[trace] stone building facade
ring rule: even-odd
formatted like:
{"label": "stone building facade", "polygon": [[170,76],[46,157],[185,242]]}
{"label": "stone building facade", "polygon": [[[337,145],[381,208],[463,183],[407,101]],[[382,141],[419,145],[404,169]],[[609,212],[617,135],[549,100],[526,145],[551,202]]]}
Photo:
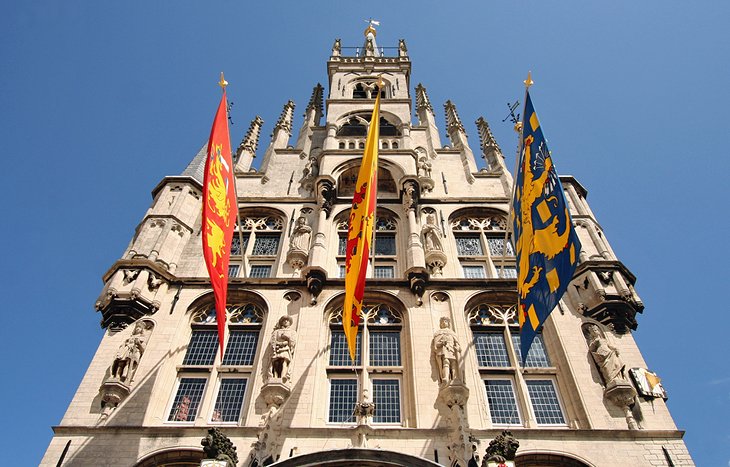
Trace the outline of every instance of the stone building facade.
{"label": "stone building facade", "polygon": [[[447,140],[442,142],[425,86],[411,84],[411,64],[405,42],[387,50],[377,47],[374,30],[368,27],[364,44],[355,50],[335,42],[327,64],[328,87],[315,86],[298,133],[294,135],[294,102],[287,101],[257,170],[252,169],[263,121],[256,117],[234,154],[240,217],[231,250],[228,326],[225,360],[217,351],[215,304],[201,253],[201,192],[205,147],[181,174],[164,178],[153,192],[154,199],[123,256],[104,275],[105,284],[96,304],[106,333],[41,463],[54,466],[63,454],[64,465],[197,466],[204,455],[200,440],[211,426],[218,427],[236,446],[240,465],[451,465],[479,465],[489,442],[507,428],[520,443],[515,460],[517,466],[694,465],[656,383],[648,373],[650,396],[636,375],[647,367],[631,334],[643,305],[633,286],[636,279],[615,255],[586,200],[586,191],[573,177],[561,177],[583,250],[570,288],[537,337],[524,368],[519,363],[519,338],[515,318],[516,291],[514,249],[505,236],[513,178],[485,119],[476,120],[479,146],[473,150],[454,103],[445,102]],[[356,363],[350,362],[341,326],[344,250],[348,214],[374,100],[378,91],[382,97],[376,238]],[[479,171],[476,156],[485,159]]]}

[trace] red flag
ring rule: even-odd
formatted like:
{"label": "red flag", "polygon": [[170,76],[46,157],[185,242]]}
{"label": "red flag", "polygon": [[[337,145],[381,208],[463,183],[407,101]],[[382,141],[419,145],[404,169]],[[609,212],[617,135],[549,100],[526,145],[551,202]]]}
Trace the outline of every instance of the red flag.
{"label": "red flag", "polygon": [[343,327],[352,361],[356,361],[356,340],[364,296],[366,275],[372,241],[376,207],[379,131],[379,116],[380,94],[379,87],[371,119],[360,169],[358,176],[349,219],[348,236],[346,246],[346,257],[345,296],[343,308]]}
{"label": "red flag", "polygon": [[209,138],[203,185],[203,219],[202,223],[203,233],[203,254],[214,293],[220,351],[223,358],[226,314],[228,271],[231,244],[236,215],[237,203],[235,193],[233,168],[227,114],[225,87],[213,124]]}

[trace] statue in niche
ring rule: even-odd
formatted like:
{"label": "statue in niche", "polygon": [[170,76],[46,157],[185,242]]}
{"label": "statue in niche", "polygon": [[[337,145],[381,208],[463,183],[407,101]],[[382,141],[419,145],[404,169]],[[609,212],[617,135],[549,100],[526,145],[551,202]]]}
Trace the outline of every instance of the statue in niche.
{"label": "statue in niche", "polygon": [[603,336],[599,327],[594,324],[587,325],[587,340],[591,354],[602,376],[607,387],[610,385],[622,382],[626,382],[625,371],[625,366],[621,360],[618,349],[609,344],[608,340]]}
{"label": "statue in niche", "polygon": [[423,243],[426,251],[443,251],[443,245],[441,241],[442,233],[436,222],[436,217],[432,212],[426,215],[426,222],[422,228]]}
{"label": "statue in niche", "polygon": [[405,209],[409,210],[414,208],[417,202],[417,197],[418,195],[416,191],[417,186],[413,182],[409,181],[404,184],[402,202]]}
{"label": "statue in niche", "polygon": [[111,377],[129,385],[132,381],[138,367],[146,346],[146,333],[148,324],[141,321],[135,325],[132,335],[124,341],[117,352],[111,368]]}
{"label": "statue in niche", "polygon": [[458,360],[461,352],[461,348],[454,331],[450,328],[451,322],[447,316],[440,319],[440,328],[434,335],[432,341],[432,354],[435,358],[439,374],[439,383],[441,387],[456,383],[460,383],[462,379],[459,372]]}
{"label": "statue in niche", "polygon": [[308,226],[306,217],[300,216],[297,220],[295,227],[294,227],[290,241],[290,248],[293,250],[308,252],[309,250],[312,228]]}
{"label": "statue in niche", "polygon": [[303,174],[305,178],[316,178],[319,174],[319,168],[317,158],[315,155],[310,155],[308,161],[303,170]]}
{"label": "statue in niche", "polygon": [[297,334],[291,327],[293,320],[288,316],[282,316],[279,320],[272,334],[271,341],[272,356],[268,375],[269,379],[276,378],[280,379],[284,382],[291,380],[291,370],[290,365],[296,344]]}
{"label": "statue in niche", "polygon": [[432,172],[432,163],[428,160],[426,156],[422,156],[418,162],[418,171],[419,175],[424,177],[431,178]]}

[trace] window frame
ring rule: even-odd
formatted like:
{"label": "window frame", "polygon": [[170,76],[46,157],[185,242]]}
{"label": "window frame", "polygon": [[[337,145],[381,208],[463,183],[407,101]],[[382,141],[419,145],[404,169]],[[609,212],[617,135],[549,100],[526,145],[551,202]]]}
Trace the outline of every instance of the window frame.
{"label": "window frame", "polygon": [[[206,395],[209,385],[209,376],[203,376],[199,373],[179,372],[176,378],[174,389],[166,406],[165,417],[165,423],[169,424],[188,425],[195,424],[205,403]],[[198,402],[195,414],[192,420],[170,420],[175,405],[175,401],[179,395],[180,387],[184,379],[195,379],[203,381],[203,386],[200,392],[200,398]]]}
{"label": "window frame", "polygon": [[[462,268],[462,278],[476,280],[498,278],[505,278],[514,279],[511,272],[504,273],[503,269],[516,271],[515,246],[506,224],[508,219],[501,213],[490,213],[474,215],[464,214],[452,217],[449,223],[458,260]],[[460,249],[458,241],[463,238],[476,238],[481,251],[477,254],[465,254]],[[505,255],[492,254],[490,239],[504,240],[507,233],[506,240],[509,246]],[[485,278],[468,277],[464,266],[474,266],[479,264],[484,266]]]}
{"label": "window frame", "polygon": [[[356,417],[349,422],[331,422],[329,417],[330,411],[331,385],[330,381],[334,379],[357,379],[357,390],[355,403],[360,402],[364,385],[369,388],[371,401],[375,401],[375,391],[374,380],[398,380],[398,398],[399,422],[375,422],[373,416],[373,424],[381,426],[402,426],[404,422],[404,375],[405,371],[404,338],[404,325],[402,313],[390,305],[380,302],[366,302],[358,334],[360,341],[360,363],[346,366],[338,365],[332,365],[332,337],[334,332],[344,332],[341,322],[341,307],[329,315],[329,329],[328,344],[326,356],[326,370],[330,391],[328,395],[326,418],[328,424],[353,424],[357,423]],[[379,365],[371,364],[371,337],[373,332],[380,332],[397,334],[399,365]],[[373,321],[379,317],[380,306],[386,307],[388,315],[395,321],[388,323],[378,323]]]}
{"label": "window frame", "polygon": [[[471,339],[474,349],[474,363],[483,381],[510,379],[520,422],[519,426],[528,426],[533,422],[539,427],[567,427],[568,414],[562,400],[558,382],[558,371],[542,333],[537,334],[537,338],[541,342],[547,364],[542,366],[522,365],[520,354],[520,349],[516,346],[520,340],[519,327],[516,321],[517,313],[517,305],[492,304],[487,301],[480,301],[467,309],[467,320],[471,334]],[[565,423],[557,424],[538,423],[534,403],[529,393],[528,381],[550,381],[562,416]],[[506,351],[508,366],[489,366],[481,364],[477,340],[481,334],[491,334],[500,335]],[[485,385],[485,403],[491,421],[492,415]],[[528,355],[532,355],[532,347]]]}
{"label": "window frame", "polygon": [[[236,426],[240,424],[249,394],[249,387],[251,376],[247,375],[219,373],[217,379],[211,400],[211,406],[209,411],[208,422],[210,424],[232,426]],[[244,381],[243,397],[242,397],[238,415],[236,421],[226,421],[222,420],[218,421],[213,420],[221,388],[225,379],[240,379]]]}

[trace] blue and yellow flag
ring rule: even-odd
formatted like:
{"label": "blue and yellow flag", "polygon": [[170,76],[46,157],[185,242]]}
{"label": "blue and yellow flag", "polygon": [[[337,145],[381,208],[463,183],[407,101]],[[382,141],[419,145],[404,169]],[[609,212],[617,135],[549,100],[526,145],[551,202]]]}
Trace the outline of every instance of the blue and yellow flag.
{"label": "blue and yellow flag", "polygon": [[528,92],[526,98],[522,132],[522,152],[517,174],[515,195],[513,203],[517,269],[518,309],[521,340],[521,355],[524,363],[535,336],[566,290],[575,270],[581,246],[576,234],[560,182]]}

